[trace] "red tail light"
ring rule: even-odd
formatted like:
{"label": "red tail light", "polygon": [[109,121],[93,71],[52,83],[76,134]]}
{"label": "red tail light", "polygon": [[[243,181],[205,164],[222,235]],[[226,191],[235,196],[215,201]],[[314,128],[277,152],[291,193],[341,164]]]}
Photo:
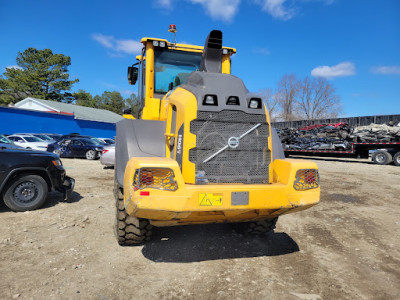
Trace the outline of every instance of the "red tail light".
{"label": "red tail light", "polygon": [[150,194],[150,192],[148,191],[140,191],[140,196],[149,196]]}
{"label": "red tail light", "polygon": [[109,150],[103,150],[102,153],[103,154],[107,153]]}

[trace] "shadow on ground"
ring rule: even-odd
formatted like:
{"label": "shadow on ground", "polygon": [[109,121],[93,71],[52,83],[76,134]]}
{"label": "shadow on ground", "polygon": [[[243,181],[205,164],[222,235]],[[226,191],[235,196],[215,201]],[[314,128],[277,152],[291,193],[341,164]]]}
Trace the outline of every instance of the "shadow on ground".
{"label": "shadow on ground", "polygon": [[69,203],[73,203],[78,202],[83,198],[80,194],[74,191],[73,191],[68,201],[64,201],[63,198],[63,194],[58,192],[50,192],[48,195],[46,203],[44,204],[42,208],[46,208],[54,206],[61,202]]}
{"label": "shadow on ground", "polygon": [[156,228],[152,240],[144,245],[142,252],[145,257],[156,262],[176,262],[185,263],[225,259],[283,255],[299,251],[297,243],[289,236],[285,233],[271,233],[259,236],[248,236],[236,233],[229,224],[211,224],[209,225],[198,225]]}
{"label": "shadow on ground", "polygon": [[[52,207],[56,205],[61,202],[69,203],[73,203],[78,202],[83,198],[79,193],[75,192],[72,193],[70,198],[68,202],[63,201],[63,194],[58,192],[49,192],[45,203],[40,209],[44,209]],[[0,213],[3,212],[7,212],[11,211],[4,203],[2,200],[0,203]]]}

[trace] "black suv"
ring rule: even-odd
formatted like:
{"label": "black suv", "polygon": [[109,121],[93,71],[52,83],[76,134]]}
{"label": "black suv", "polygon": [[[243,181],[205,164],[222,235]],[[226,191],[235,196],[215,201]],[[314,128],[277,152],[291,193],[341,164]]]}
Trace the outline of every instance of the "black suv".
{"label": "black suv", "polygon": [[58,155],[46,152],[38,151],[16,150],[0,150],[0,197],[11,210],[16,211],[24,211],[37,209],[45,203],[48,191],[58,191],[64,193],[64,201],[68,200],[73,190],[75,184],[75,180],[67,176]]}

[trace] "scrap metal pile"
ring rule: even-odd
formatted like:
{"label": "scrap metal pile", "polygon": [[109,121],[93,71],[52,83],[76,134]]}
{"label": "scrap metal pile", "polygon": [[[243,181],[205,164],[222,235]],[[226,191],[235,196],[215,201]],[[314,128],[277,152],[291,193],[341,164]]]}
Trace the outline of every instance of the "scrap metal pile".
{"label": "scrap metal pile", "polygon": [[278,134],[282,142],[285,150],[326,150],[345,151],[350,149],[352,143],[370,143],[393,142],[400,142],[400,121],[396,125],[392,121],[388,124],[375,124],[373,123],[367,126],[351,127],[346,123],[340,122],[342,123],[330,124],[317,124],[298,129],[292,128],[277,129]]}

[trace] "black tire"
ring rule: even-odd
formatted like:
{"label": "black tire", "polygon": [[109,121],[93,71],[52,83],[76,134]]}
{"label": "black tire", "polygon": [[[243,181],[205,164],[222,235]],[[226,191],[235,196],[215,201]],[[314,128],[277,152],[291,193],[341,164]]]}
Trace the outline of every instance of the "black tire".
{"label": "black tire", "polygon": [[152,227],[153,227],[147,219],[142,219],[133,217],[128,215],[126,211],[124,206],[122,188],[115,182],[114,189],[114,193],[116,200],[116,216],[114,228],[114,231],[118,242],[120,246],[135,244],[141,244],[146,241],[150,240],[152,233]]}
{"label": "black tire", "polygon": [[35,175],[27,175],[16,179],[10,183],[6,189],[3,194],[4,202],[11,210],[20,212],[23,211],[33,210],[39,208],[45,203],[48,191],[48,187],[46,182],[41,176]]}
{"label": "black tire", "polygon": [[393,161],[396,166],[400,166],[400,151],[396,153],[395,154],[393,157]]}
{"label": "black tire", "polygon": [[378,150],[380,151],[376,151],[372,156],[372,161],[376,164],[381,165],[385,165],[389,164],[392,160],[392,156],[389,152],[382,150]]}
{"label": "black tire", "polygon": [[249,234],[258,235],[267,233],[271,232],[275,229],[277,221],[278,221],[278,217],[274,218],[264,219],[262,220],[250,222],[232,223],[232,227],[233,226],[235,231],[239,233],[245,234]]}
{"label": "black tire", "polygon": [[97,152],[94,150],[88,150],[85,155],[86,157],[86,159],[91,160],[95,160],[97,157]]}

